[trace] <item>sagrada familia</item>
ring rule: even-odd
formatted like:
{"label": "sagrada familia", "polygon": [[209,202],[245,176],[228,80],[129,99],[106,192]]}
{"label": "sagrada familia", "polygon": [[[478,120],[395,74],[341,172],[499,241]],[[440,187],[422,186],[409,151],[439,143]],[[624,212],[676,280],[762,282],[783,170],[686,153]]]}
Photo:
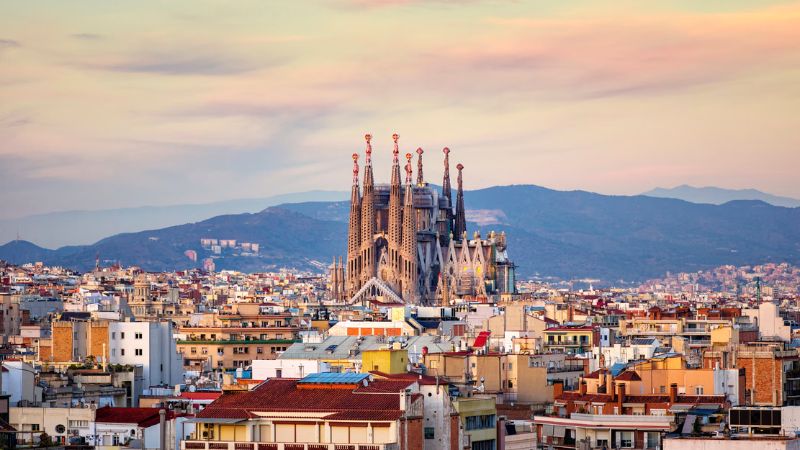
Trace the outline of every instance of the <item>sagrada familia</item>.
{"label": "sagrada familia", "polygon": [[373,177],[371,135],[367,134],[362,191],[359,185],[359,154],[353,154],[353,179],[350,203],[347,256],[345,262],[340,258],[330,266],[332,298],[351,302],[379,298],[386,302],[429,305],[448,305],[453,298],[481,298],[515,291],[515,265],[508,259],[505,233],[491,233],[484,239],[476,232],[470,240],[467,235],[462,173],[465,166],[458,164],[457,191],[454,212],[449,169],[449,148],[444,148],[444,173],[441,193],[426,182],[423,173],[423,150],[418,147],[416,182],[412,181],[412,153],[405,154],[405,184],[401,183],[398,136],[394,135],[393,161],[390,184],[376,184]]}

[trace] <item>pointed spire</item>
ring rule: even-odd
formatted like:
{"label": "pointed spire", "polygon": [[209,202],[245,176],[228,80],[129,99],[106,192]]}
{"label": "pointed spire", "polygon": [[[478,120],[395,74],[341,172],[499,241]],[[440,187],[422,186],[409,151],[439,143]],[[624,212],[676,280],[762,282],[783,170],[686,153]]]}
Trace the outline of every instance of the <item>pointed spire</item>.
{"label": "pointed spire", "polygon": [[372,150],[371,143],[372,135],[368,133],[369,134],[365,134],[366,146],[365,154],[366,152],[365,166],[367,165],[371,166],[371,156]]}
{"label": "pointed spire", "polygon": [[449,199],[452,206],[452,198],[450,178],[449,167],[449,156],[450,150],[447,146],[443,149],[444,157],[444,172],[442,188],[443,196]]}
{"label": "pointed spire", "polygon": [[353,186],[358,186],[358,181],[359,181],[358,177],[359,171],[358,160],[359,156],[357,153],[353,153],[352,157],[353,161]]}
{"label": "pointed spire", "polygon": [[401,267],[400,256],[400,248],[402,244],[402,197],[399,158],[399,148],[398,143],[399,135],[395,133],[392,137],[394,142],[390,189],[388,227],[388,256],[391,269],[386,275],[385,281],[391,286],[396,289]]}
{"label": "pointed spire", "polygon": [[466,225],[463,194],[463,180],[462,173],[464,166],[460,162],[457,166],[458,173],[457,182],[457,189],[456,212],[454,231],[456,236],[457,236],[461,239],[465,239],[466,233]]}
{"label": "pointed spire", "polygon": [[366,157],[364,173],[364,187],[361,205],[361,264],[362,270],[360,275],[361,281],[365,282],[376,275],[376,261],[374,235],[376,227],[374,191],[374,183],[371,156],[372,151],[371,142],[372,134],[365,134],[366,146]]}
{"label": "pointed spire", "polygon": [[417,181],[417,185],[422,186],[424,185],[423,166],[423,158],[422,156],[424,152],[422,148],[419,148],[415,151],[418,155],[417,168],[418,166]]}
{"label": "pointed spire", "polygon": [[411,183],[412,177],[411,153],[406,154],[407,161],[406,168],[406,189],[404,203],[403,218],[402,241],[401,253],[402,265],[401,277],[402,281],[402,296],[406,302],[416,303],[417,299],[417,259],[416,250],[417,244],[416,227],[416,223],[413,204],[413,188]]}
{"label": "pointed spire", "polygon": [[347,267],[345,274],[346,280],[346,291],[348,296],[354,295],[359,286],[360,266],[359,259],[361,244],[361,196],[358,177],[359,170],[358,161],[359,155],[355,152],[352,156],[353,162],[353,183],[351,193],[351,203],[348,232]]}
{"label": "pointed spire", "polygon": [[411,184],[412,174],[412,163],[411,165],[412,153],[408,153],[404,156],[406,156],[407,163],[405,167],[406,175],[406,185],[410,185]]}

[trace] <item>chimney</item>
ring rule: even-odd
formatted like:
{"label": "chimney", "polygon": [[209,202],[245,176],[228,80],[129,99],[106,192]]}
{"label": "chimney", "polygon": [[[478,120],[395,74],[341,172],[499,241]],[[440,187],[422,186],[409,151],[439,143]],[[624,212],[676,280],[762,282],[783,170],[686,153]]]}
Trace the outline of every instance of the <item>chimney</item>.
{"label": "chimney", "polygon": [[587,382],[583,379],[581,378],[579,385],[579,391],[581,395],[586,395],[587,391]]}
{"label": "chimney", "polygon": [[159,411],[159,420],[160,446],[160,450],[167,450],[166,441],[167,443],[166,430],[166,410],[162,408]]}
{"label": "chimney", "polygon": [[410,394],[411,394],[411,390],[409,389],[404,389],[404,390],[400,392],[400,410],[402,411],[406,411],[408,410]]}
{"label": "chimney", "polygon": [[677,402],[678,389],[678,385],[675,383],[670,384],[669,395],[670,404],[673,404]]}
{"label": "chimney", "polygon": [[553,395],[554,399],[556,399],[560,397],[563,393],[563,380],[553,380]]}
{"label": "chimney", "polygon": [[611,395],[611,399],[612,401],[616,401],[617,400],[617,396],[616,383],[613,381],[611,381],[610,389],[608,393]]}
{"label": "chimney", "polygon": [[626,392],[626,385],[623,383],[618,385],[618,391],[617,402],[618,412],[619,414],[623,414],[623,403],[625,402]]}

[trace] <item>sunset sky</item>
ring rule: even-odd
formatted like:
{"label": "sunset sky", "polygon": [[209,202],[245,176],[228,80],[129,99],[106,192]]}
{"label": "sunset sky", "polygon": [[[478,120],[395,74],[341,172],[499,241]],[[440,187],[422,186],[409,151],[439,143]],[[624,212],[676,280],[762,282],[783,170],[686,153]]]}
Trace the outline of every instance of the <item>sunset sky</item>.
{"label": "sunset sky", "polygon": [[0,7],[0,190],[4,202],[0,218],[47,211],[203,202],[317,189],[346,190],[350,182],[351,153],[364,150],[363,133],[373,133],[377,179],[388,180],[392,132],[399,132],[402,152],[424,147],[428,180],[441,182],[441,147],[450,146],[452,163],[464,162],[466,188],[527,182],[557,189],[581,189],[610,194],[635,194],[655,187],[685,184],[759,189],[800,199],[800,2],[753,0],[612,1],[348,0],[292,1],[57,1],[4,1]]}

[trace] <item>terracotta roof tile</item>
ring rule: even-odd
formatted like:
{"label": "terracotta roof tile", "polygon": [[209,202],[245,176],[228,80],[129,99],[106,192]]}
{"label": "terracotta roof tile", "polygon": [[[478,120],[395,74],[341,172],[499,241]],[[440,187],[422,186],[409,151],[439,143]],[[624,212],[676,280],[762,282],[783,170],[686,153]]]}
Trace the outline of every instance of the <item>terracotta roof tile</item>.
{"label": "terracotta roof tile", "polygon": [[323,385],[298,389],[296,379],[280,379],[276,378],[265,382],[250,391],[227,391],[198,414],[197,418],[244,418],[253,417],[255,412],[312,412],[351,413],[358,411],[373,417],[379,417],[383,415],[394,416],[400,411],[400,392],[414,382],[407,380],[375,380],[367,386],[361,386],[355,389],[332,389]]}

